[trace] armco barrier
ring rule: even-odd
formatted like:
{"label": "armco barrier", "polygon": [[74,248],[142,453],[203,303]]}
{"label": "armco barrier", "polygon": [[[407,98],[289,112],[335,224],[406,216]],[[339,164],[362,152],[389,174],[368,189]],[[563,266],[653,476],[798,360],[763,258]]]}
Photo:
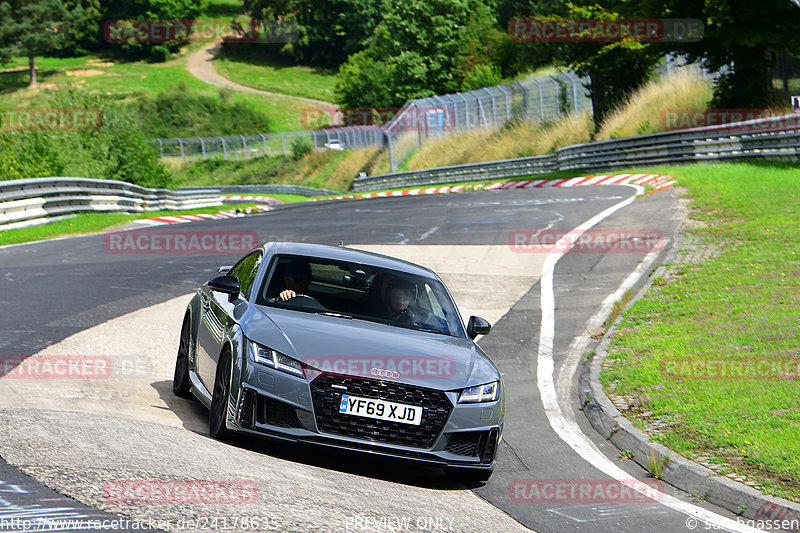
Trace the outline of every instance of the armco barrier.
{"label": "armco barrier", "polygon": [[789,115],[736,123],[570,146],[557,150],[554,154],[499,161],[452,166],[356,178],[353,184],[353,192],[389,188],[430,185],[463,181],[512,178],[545,174],[564,170],[598,171],[622,169],[645,165],[667,165],[757,159],[768,159],[798,161],[800,157],[800,115]]}
{"label": "armco barrier", "polygon": [[83,178],[53,177],[16,180],[0,181],[0,230],[46,221],[50,217],[86,212],[128,212],[133,213],[171,209],[188,209],[222,205],[222,200],[219,190],[210,188],[199,191],[175,191],[164,189],[151,189],[120,181]]}
{"label": "armco barrier", "polygon": [[261,185],[236,185],[212,187],[183,187],[178,189],[178,191],[193,192],[215,190],[224,195],[243,195],[266,194],[291,194],[303,196],[316,196],[337,194],[336,192],[325,189],[319,189],[294,185],[272,184],[265,184]]}

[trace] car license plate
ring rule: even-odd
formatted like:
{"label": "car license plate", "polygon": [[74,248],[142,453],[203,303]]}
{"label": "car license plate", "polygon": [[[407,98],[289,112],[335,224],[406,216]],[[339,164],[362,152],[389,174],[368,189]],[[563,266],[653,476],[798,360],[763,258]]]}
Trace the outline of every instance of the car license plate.
{"label": "car license plate", "polygon": [[343,394],[340,403],[339,412],[345,414],[354,415],[376,419],[415,425],[420,425],[423,409],[422,407],[410,405],[395,403],[377,399],[365,398]]}

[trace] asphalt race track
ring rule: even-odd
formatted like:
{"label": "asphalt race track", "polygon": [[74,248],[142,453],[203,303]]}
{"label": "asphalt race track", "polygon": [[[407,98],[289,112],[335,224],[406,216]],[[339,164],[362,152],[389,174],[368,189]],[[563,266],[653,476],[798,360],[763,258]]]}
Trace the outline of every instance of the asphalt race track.
{"label": "asphalt race track", "polygon": [[[177,531],[484,531],[595,532],[686,531],[707,528],[690,517],[718,515],[724,531],[733,515],[663,485],[657,499],[600,497],[582,498],[558,492],[537,499],[518,487],[574,487],[583,481],[596,489],[610,487],[608,460],[634,478],[654,483],[636,464],[618,459],[618,451],[593,431],[579,410],[570,370],[588,321],[608,298],[648,256],[644,251],[571,252],[548,266],[547,252],[510,247],[508,238],[538,230],[569,231],[636,194],[633,187],[611,185],[467,193],[290,205],[249,217],[138,229],[132,233],[257,232],[259,241],[289,240],[358,247],[413,260],[437,270],[451,289],[463,315],[478,314],[494,324],[493,332],[478,341],[503,372],[507,393],[505,430],[495,475],[486,483],[468,487],[447,480],[439,470],[401,462],[243,438],[224,444],[206,436],[207,412],[197,403],[172,396],[172,371],[183,309],[195,288],[214,275],[218,266],[230,264],[241,254],[118,253],[101,234],[0,248],[0,354],[5,360],[70,356],[104,358],[114,371],[100,379],[21,379],[8,375],[0,379],[0,455],[7,463],[0,461],[0,532],[5,519],[27,516],[38,520],[37,531],[64,531],[58,519],[139,519],[116,530],[165,529]],[[255,497],[234,502],[156,501],[131,503],[114,497],[114,487],[137,480],[170,483],[230,482],[249,488]],[[646,230],[660,234],[669,245],[678,223],[672,190],[637,199],[598,221],[593,231]],[[552,324],[552,373],[542,374],[541,326]],[[553,267],[554,314],[543,313],[542,273]],[[567,428],[579,425],[584,437],[570,440]]]}

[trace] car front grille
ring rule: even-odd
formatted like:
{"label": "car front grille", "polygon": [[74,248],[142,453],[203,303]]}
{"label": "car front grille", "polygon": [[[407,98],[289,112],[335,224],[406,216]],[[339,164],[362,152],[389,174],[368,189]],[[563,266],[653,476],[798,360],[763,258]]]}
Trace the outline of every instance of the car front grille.
{"label": "car front grille", "polygon": [[[415,386],[385,381],[346,377],[332,374],[322,374],[312,382],[311,389],[317,425],[320,431],[373,441],[425,448],[431,448],[448,418],[453,406],[444,392]],[[424,407],[420,425],[414,425],[368,418],[340,413],[339,407],[342,394],[346,394]]]}

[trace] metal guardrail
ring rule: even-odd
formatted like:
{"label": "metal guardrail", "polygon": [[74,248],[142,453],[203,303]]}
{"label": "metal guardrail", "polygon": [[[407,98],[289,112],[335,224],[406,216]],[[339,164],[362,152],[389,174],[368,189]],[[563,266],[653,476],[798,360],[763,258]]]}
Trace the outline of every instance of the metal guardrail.
{"label": "metal guardrail", "polygon": [[212,187],[180,187],[177,191],[196,192],[214,190],[224,195],[245,195],[268,194],[291,194],[303,196],[317,196],[338,194],[337,192],[325,189],[319,189],[294,185],[274,184],[236,185]]}
{"label": "metal guardrail", "polygon": [[202,191],[174,191],[166,189],[151,189],[120,181],[112,180],[66,177],[51,177],[18,180],[0,181],[0,230],[46,222],[49,218],[85,212],[124,212],[135,213],[171,209],[189,209],[222,205],[222,200],[218,189],[206,189]]}
{"label": "metal guardrail", "polygon": [[353,185],[353,192],[399,187],[431,185],[463,181],[517,178],[570,170],[603,171],[646,165],[686,164],[702,162],[719,162],[736,160],[767,159],[800,161],[800,115],[787,115],[715,126],[661,133],[629,138],[574,145],[557,150],[554,154],[491,162],[460,165],[355,178]]}

